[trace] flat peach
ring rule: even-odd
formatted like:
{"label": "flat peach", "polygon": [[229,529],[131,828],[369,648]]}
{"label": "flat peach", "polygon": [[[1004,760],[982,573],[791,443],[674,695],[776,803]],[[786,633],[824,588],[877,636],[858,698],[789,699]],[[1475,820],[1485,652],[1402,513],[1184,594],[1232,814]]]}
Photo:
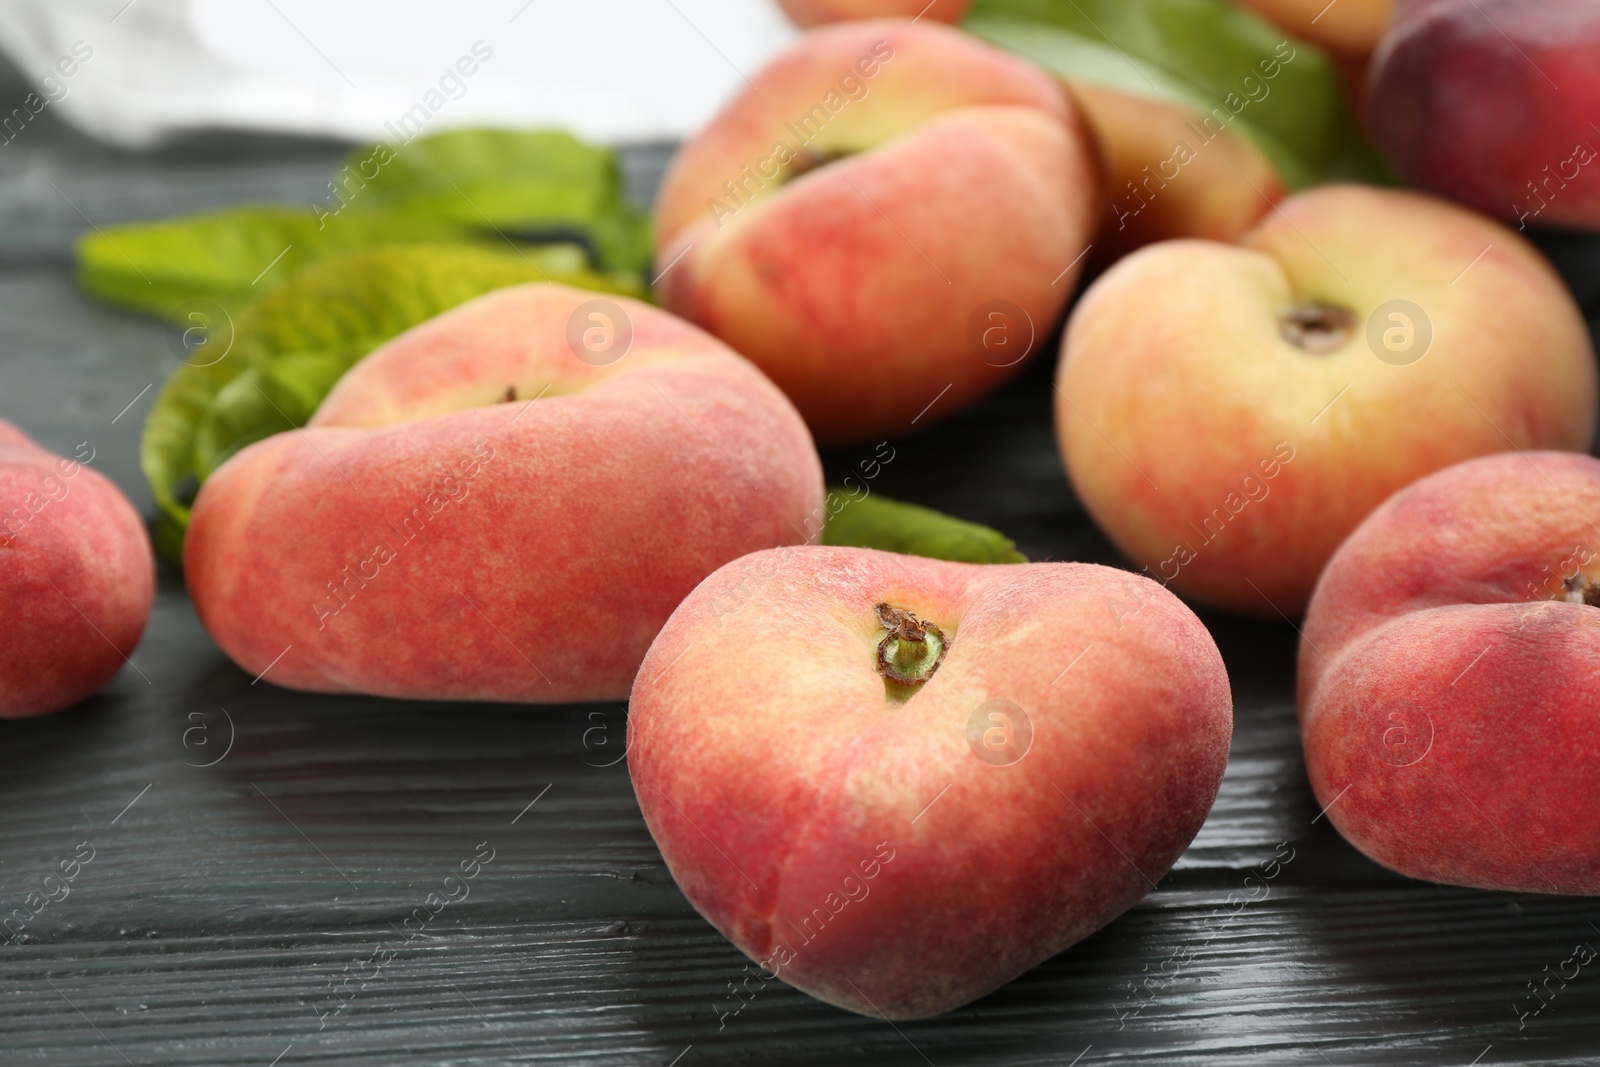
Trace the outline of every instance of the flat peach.
{"label": "flat peach", "polygon": [[[859,549],[800,547],[751,554],[723,567],[698,587],[673,614],[640,670],[630,704],[630,769],[641,808],[671,872],[693,905],[765,972],[834,1005],[892,1019],[928,1016],[976,999],[1106,924],[1147,893],[1197,833],[1216,795],[1232,734],[1229,688],[1220,655],[1200,620],[1156,584],[1125,572],[1086,564],[969,565]],[[917,670],[903,664],[880,606],[912,615],[922,635]],[[923,678],[910,693],[879,671],[884,655],[893,669]]]}
{"label": "flat peach", "polygon": [[645,304],[544,283],[498,290],[417,326],[371,355],[340,380],[307,428],[260,441],[226,462],[202,487],[185,544],[185,567],[196,608],[211,635],[244,670],[290,688],[414,698],[552,702],[623,697],[652,638],[683,596],[719,565],[754,549],[803,542],[817,527],[823,491],[819,459],[793,407],[749,364],[703,332]]}
{"label": "flat peach", "polygon": [[1478,458],[1435,473],[1398,493],[1371,515],[1339,549],[1320,580],[1306,617],[1300,655],[1300,713],[1308,773],[1319,800],[1343,835],[1376,862],[1414,878],[1495,890],[1600,895],[1600,783],[1592,771],[1600,752],[1593,695],[1600,679],[1600,460],[1574,453],[1530,452]]}
{"label": "flat peach", "polygon": [[1152,245],[1124,259],[1095,282],[1072,313],[1057,374],[1057,434],[1072,483],[1088,512],[1124,553],[1174,590],[1211,605],[1272,617],[1300,614],[1321,569],[1340,542],[1390,494],[1420,477],[1473,456],[1512,449],[1587,449],[1596,429],[1596,373],[1592,343],[1583,317],[1559,276],[1535,248],[1503,225],[1442,200],[1413,192],[1335,185],[1289,197],[1237,245],[1181,240]]}
{"label": "flat peach", "polygon": [[961,32],[930,22],[884,21],[841,23],[808,34],[767,68],[673,160],[657,203],[659,290],[665,306],[706,328],[755,362],[789,395],[819,438],[831,441],[874,439],[905,432],[943,418],[1015,374],[1059,319],[1088,245],[1098,179],[1087,132],[1060,86],[1042,71]]}

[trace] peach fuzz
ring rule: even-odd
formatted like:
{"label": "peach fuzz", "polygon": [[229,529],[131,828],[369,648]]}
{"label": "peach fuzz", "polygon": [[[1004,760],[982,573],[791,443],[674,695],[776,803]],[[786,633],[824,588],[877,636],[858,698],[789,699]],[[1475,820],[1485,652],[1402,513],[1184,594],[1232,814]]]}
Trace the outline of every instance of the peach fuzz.
{"label": "peach fuzz", "polygon": [[802,27],[813,27],[827,23],[852,20],[900,17],[928,19],[951,23],[960,21],[972,0],[779,0],[780,5],[793,22]]}
{"label": "peach fuzz", "polygon": [[[185,547],[185,567],[193,600],[208,631],[243,670],[289,688],[410,698],[553,702],[624,697],[649,643],[681,598],[723,562],[760,548],[803,542],[820,524],[823,479],[814,447],[791,404],[747,362],[696,328],[639,302],[547,284],[532,284],[491,292],[391,340],[344,376],[305,429],[259,441],[226,462],[200,490]],[[609,321],[616,348],[598,359],[568,340]]]}
{"label": "peach fuzz", "polygon": [[15,426],[0,419],[0,603],[6,611],[7,636],[0,644],[0,718],[18,718],[53,712],[79,702],[105,684],[136,650],[154,601],[154,555],[142,519],[112,482],[85,465],[94,455],[87,442],[70,459],[45,450]]}
{"label": "peach fuzz", "polygon": [[1342,56],[1363,57],[1375,48],[1389,23],[1393,0],[1341,0],[1327,5],[1298,0],[1239,0],[1298,38],[1318,44]]}
{"label": "peach fuzz", "polygon": [[1093,132],[1109,197],[1094,259],[1107,264],[1131,250],[1154,241],[1189,237],[1234,242],[1255,224],[1288,192],[1283,180],[1265,155],[1246,137],[1230,127],[1216,131],[1205,114],[1164,101],[1141,97],[1088,82],[1069,82],[1068,88]]}
{"label": "peach fuzz", "polygon": [[1323,564],[1352,529],[1392,492],[1424,475],[1474,456],[1516,448],[1586,450],[1596,429],[1596,370],[1588,329],[1560,278],[1532,246],[1498,223],[1422,193],[1330,186],[1291,197],[1236,246],[1192,240],[1153,245],[1121,261],[1092,286],[1073,313],[1064,341],[1056,398],[1057,433],[1071,481],[1086,509],[1123,552],[1176,591],[1212,605],[1270,617],[1299,615]]}
{"label": "peach fuzz", "polygon": [[[943,417],[1001,383],[1021,365],[1028,338],[1047,335],[1065,307],[1095,220],[1096,166],[1082,121],[1056,81],[1020,60],[939,24],[890,20],[844,23],[811,32],[769,66],[672,162],[657,203],[659,289],[665,306],[710,330],[761,366],[792,399],[820,438],[837,442],[896,434]],[[973,339],[995,324],[1012,333],[1014,347],[999,355]],[[986,306],[1003,300],[1014,309],[997,321],[986,314]]]}
{"label": "peach fuzz", "polygon": [[[676,881],[700,913],[766,972],[824,1001],[861,1013],[899,1019],[933,1015],[973,1001],[1109,922],[1147,893],[1193,839],[1216,796],[1231,737],[1231,698],[1222,660],[1207,631],[1183,604],[1148,579],[1105,567],[1067,563],[977,566],[858,549],[798,547],[751,554],[720,569],[683,602],[654,643],[634,685],[629,718],[630,769],[643,814]],[[876,668],[885,629],[879,603],[938,627],[947,643],[926,681],[902,702]]]}
{"label": "peach fuzz", "polygon": [[1519,224],[1600,230],[1600,5],[1560,0],[1399,0],[1393,25],[1374,55],[1367,85],[1369,131],[1375,143],[1408,183],[1438,192]]}
{"label": "peach fuzz", "polygon": [[1340,548],[1319,582],[1306,618],[1299,658],[1299,703],[1307,769],[1317,797],[1340,832],[1374,861],[1413,878],[1503,891],[1600,895],[1600,783],[1593,771],[1600,754],[1593,697],[1600,674],[1600,461],[1585,455],[1533,451],[1478,458],[1435,473],[1397,494],[1370,516]]}

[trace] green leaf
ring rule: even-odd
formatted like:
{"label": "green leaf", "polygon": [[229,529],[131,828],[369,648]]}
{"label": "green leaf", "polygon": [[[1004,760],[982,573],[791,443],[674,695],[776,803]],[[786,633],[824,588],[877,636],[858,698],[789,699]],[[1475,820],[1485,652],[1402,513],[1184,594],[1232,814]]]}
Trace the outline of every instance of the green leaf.
{"label": "green leaf", "polygon": [[[160,222],[127,224],[87,233],[77,242],[78,280],[85,291],[108,302],[190,326],[189,314],[197,302],[212,302],[231,315],[309,265],[334,255],[382,244],[431,243],[475,243],[510,251],[503,238],[447,221],[386,213],[355,214],[322,223],[305,208],[247,206]],[[568,244],[525,249],[553,269],[582,270],[588,263],[581,247]]]}
{"label": "green leaf", "polygon": [[181,545],[195,486],[193,456],[195,428],[234,369],[221,363],[202,365],[185,363],[168,379],[146,419],[140,443],[140,466],[152,489],[157,505],[155,546],[165,558],[181,561]]}
{"label": "green leaf", "polygon": [[957,519],[928,508],[892,500],[875,493],[857,498],[835,488],[827,491],[827,519],[823,532],[823,544],[831,546],[869,548],[946,560],[983,564],[1028,562],[1027,558],[1016,550],[1014,542],[991,528]]}
{"label": "green leaf", "polygon": [[246,307],[229,333],[220,333],[197,349],[167,382],[147,418],[141,445],[141,465],[160,509],[158,539],[166,555],[175,555],[188,520],[193,491],[229,456],[252,442],[305,423],[341,375],[383,342],[427,319],[493,289],[534,281],[554,281],[598,291],[643,296],[637,280],[542,264],[539,258],[467,245],[399,245],[363,249],[316,263]]}
{"label": "green leaf", "polygon": [[[585,269],[593,258],[605,271],[644,273],[652,253],[649,217],[624,198],[616,154],[559,132],[476,129],[440,133],[398,148],[377,144],[354,150],[334,174],[325,202],[300,206],[245,206],[175,219],[107,227],[84,234],[77,246],[78,278],[83,290],[110,303],[162,317],[189,328],[197,304],[216,304],[230,315],[315,262],[369,246],[420,243],[473,243],[501,251],[519,251],[565,272]],[[201,318],[213,317],[215,309],[201,308]]]}
{"label": "green leaf", "polygon": [[307,424],[322,400],[350,367],[380,345],[385,338],[362,336],[331,351],[285,354],[246,368],[218,391],[195,428],[193,461],[196,478],[202,483],[232,454],[256,441]]}
{"label": "green leaf", "polygon": [[1289,36],[1252,11],[1223,0],[976,0],[964,24],[974,35],[1030,59],[1068,81],[1080,81],[1178,105],[1204,116],[1221,107],[1226,122],[1257,146],[1292,190],[1329,180],[1393,181],[1392,174],[1360,136],[1336,65],[1321,48]]}
{"label": "green leaf", "polygon": [[374,143],[354,150],[336,173],[331,190],[335,207],[347,206],[352,214],[376,209],[517,236],[576,236],[590,243],[604,269],[644,272],[652,254],[649,216],[626,202],[615,151],[587,144],[563,132],[473,128],[460,129],[425,137],[400,147]]}

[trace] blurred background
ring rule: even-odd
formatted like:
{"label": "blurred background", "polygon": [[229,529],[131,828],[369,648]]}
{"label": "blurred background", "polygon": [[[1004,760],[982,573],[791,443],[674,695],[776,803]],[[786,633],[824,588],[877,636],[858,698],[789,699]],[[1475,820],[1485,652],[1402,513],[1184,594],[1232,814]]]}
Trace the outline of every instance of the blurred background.
{"label": "blurred background", "polygon": [[[430,106],[430,131],[467,124],[554,125],[586,137],[610,141],[682,136],[706,122],[725,96],[795,33],[772,0],[591,0],[563,5],[542,0],[504,0],[453,5],[404,0],[378,5],[364,0],[10,0],[0,7],[0,47],[16,67],[33,77],[64,120],[102,140],[127,147],[147,146],[189,129],[217,127],[371,140],[384,136],[386,127],[435,91],[445,103]],[[81,61],[70,77],[53,74],[57,58],[75,54]],[[461,56],[472,56],[476,71],[465,76],[454,69]]]}

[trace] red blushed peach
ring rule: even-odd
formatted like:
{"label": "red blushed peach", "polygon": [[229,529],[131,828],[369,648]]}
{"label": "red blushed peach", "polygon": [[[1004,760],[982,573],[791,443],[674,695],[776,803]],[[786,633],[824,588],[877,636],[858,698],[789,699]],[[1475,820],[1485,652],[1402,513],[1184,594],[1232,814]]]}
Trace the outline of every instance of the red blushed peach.
{"label": "red blushed peach", "polygon": [[673,160],[656,206],[661,293],[664,305],[708,329],[754,361],[789,395],[819,437],[840,441],[901,433],[949,414],[1014,374],[1066,306],[1094,220],[1097,170],[1084,127],[1060,86],[1042,71],[953,29],[932,23],[889,20],[839,24],[809,34],[773,63]]}
{"label": "red blushed peach", "polygon": [[678,607],[641,667],[630,704],[630,769],[643,814],[677,883],[700,913],[771,976],[848,1010],[897,1019],[933,1015],[970,1002],[1105,925],[1147,893],[1199,831],[1218,789],[1232,733],[1229,687],[1220,655],[1206,630],[1188,609],[1153,582],[1118,570],[1085,564],[968,565],[859,549],[804,547],[750,554],[718,570]]}
{"label": "red blushed peach", "polygon": [[1534,452],[1478,458],[1433,474],[1395,495],[1360,525],[1329,562],[1307,612],[1300,655],[1300,716],[1307,768],[1316,795],[1343,836],[1375,861],[1413,878],[1498,890],[1600,895],[1600,747],[1594,696],[1600,681],[1600,465],[1588,455]]}
{"label": "red blushed peach", "polygon": [[185,547],[185,569],[196,608],[211,635],[244,670],[290,688],[414,698],[552,702],[623,697],[652,638],[682,597],[719,565],[754,549],[802,542],[820,526],[821,463],[793,406],[747,362],[701,331],[643,303],[543,283],[498,290],[415,327],[368,357],[341,380],[305,430],[269,437],[226,461],[199,493]]}
{"label": "red blushed peach", "polygon": [[46,451],[11,424],[0,420],[0,603],[6,615],[6,638],[0,642],[0,718],[32,716],[63,709],[87,697],[112,677],[137,647],[151,609],[154,592],[154,557],[142,520],[119,490],[106,478],[84,465],[93,458],[93,448],[85,442],[70,459]]}
{"label": "red blushed peach", "polygon": [[1407,181],[1524,225],[1600,228],[1600,28],[1600,5],[1548,0],[1399,0],[1393,25],[1373,57],[1369,76],[1367,121],[1373,140]]}
{"label": "red blushed peach", "polygon": [[898,17],[928,19],[951,23],[960,21],[972,0],[779,0],[780,5],[794,22],[801,27],[813,27],[831,22]]}
{"label": "red blushed peach", "polygon": [[1301,613],[1320,569],[1346,535],[1390,494],[1420,477],[1473,456],[1515,448],[1587,449],[1596,428],[1596,374],[1590,337],[1582,316],[1558,275],[1530,244],[1496,222],[1442,200],[1416,193],[1345,186],[1319,189],[1288,198],[1238,245],[1181,240],[1150,246],[1120,261],[1090,288],[1074,311],[1064,340],[1057,386],[1056,429],[1070,479],[1086,509],[1123,552],[1176,591],[1219,607],[1272,617]]}

